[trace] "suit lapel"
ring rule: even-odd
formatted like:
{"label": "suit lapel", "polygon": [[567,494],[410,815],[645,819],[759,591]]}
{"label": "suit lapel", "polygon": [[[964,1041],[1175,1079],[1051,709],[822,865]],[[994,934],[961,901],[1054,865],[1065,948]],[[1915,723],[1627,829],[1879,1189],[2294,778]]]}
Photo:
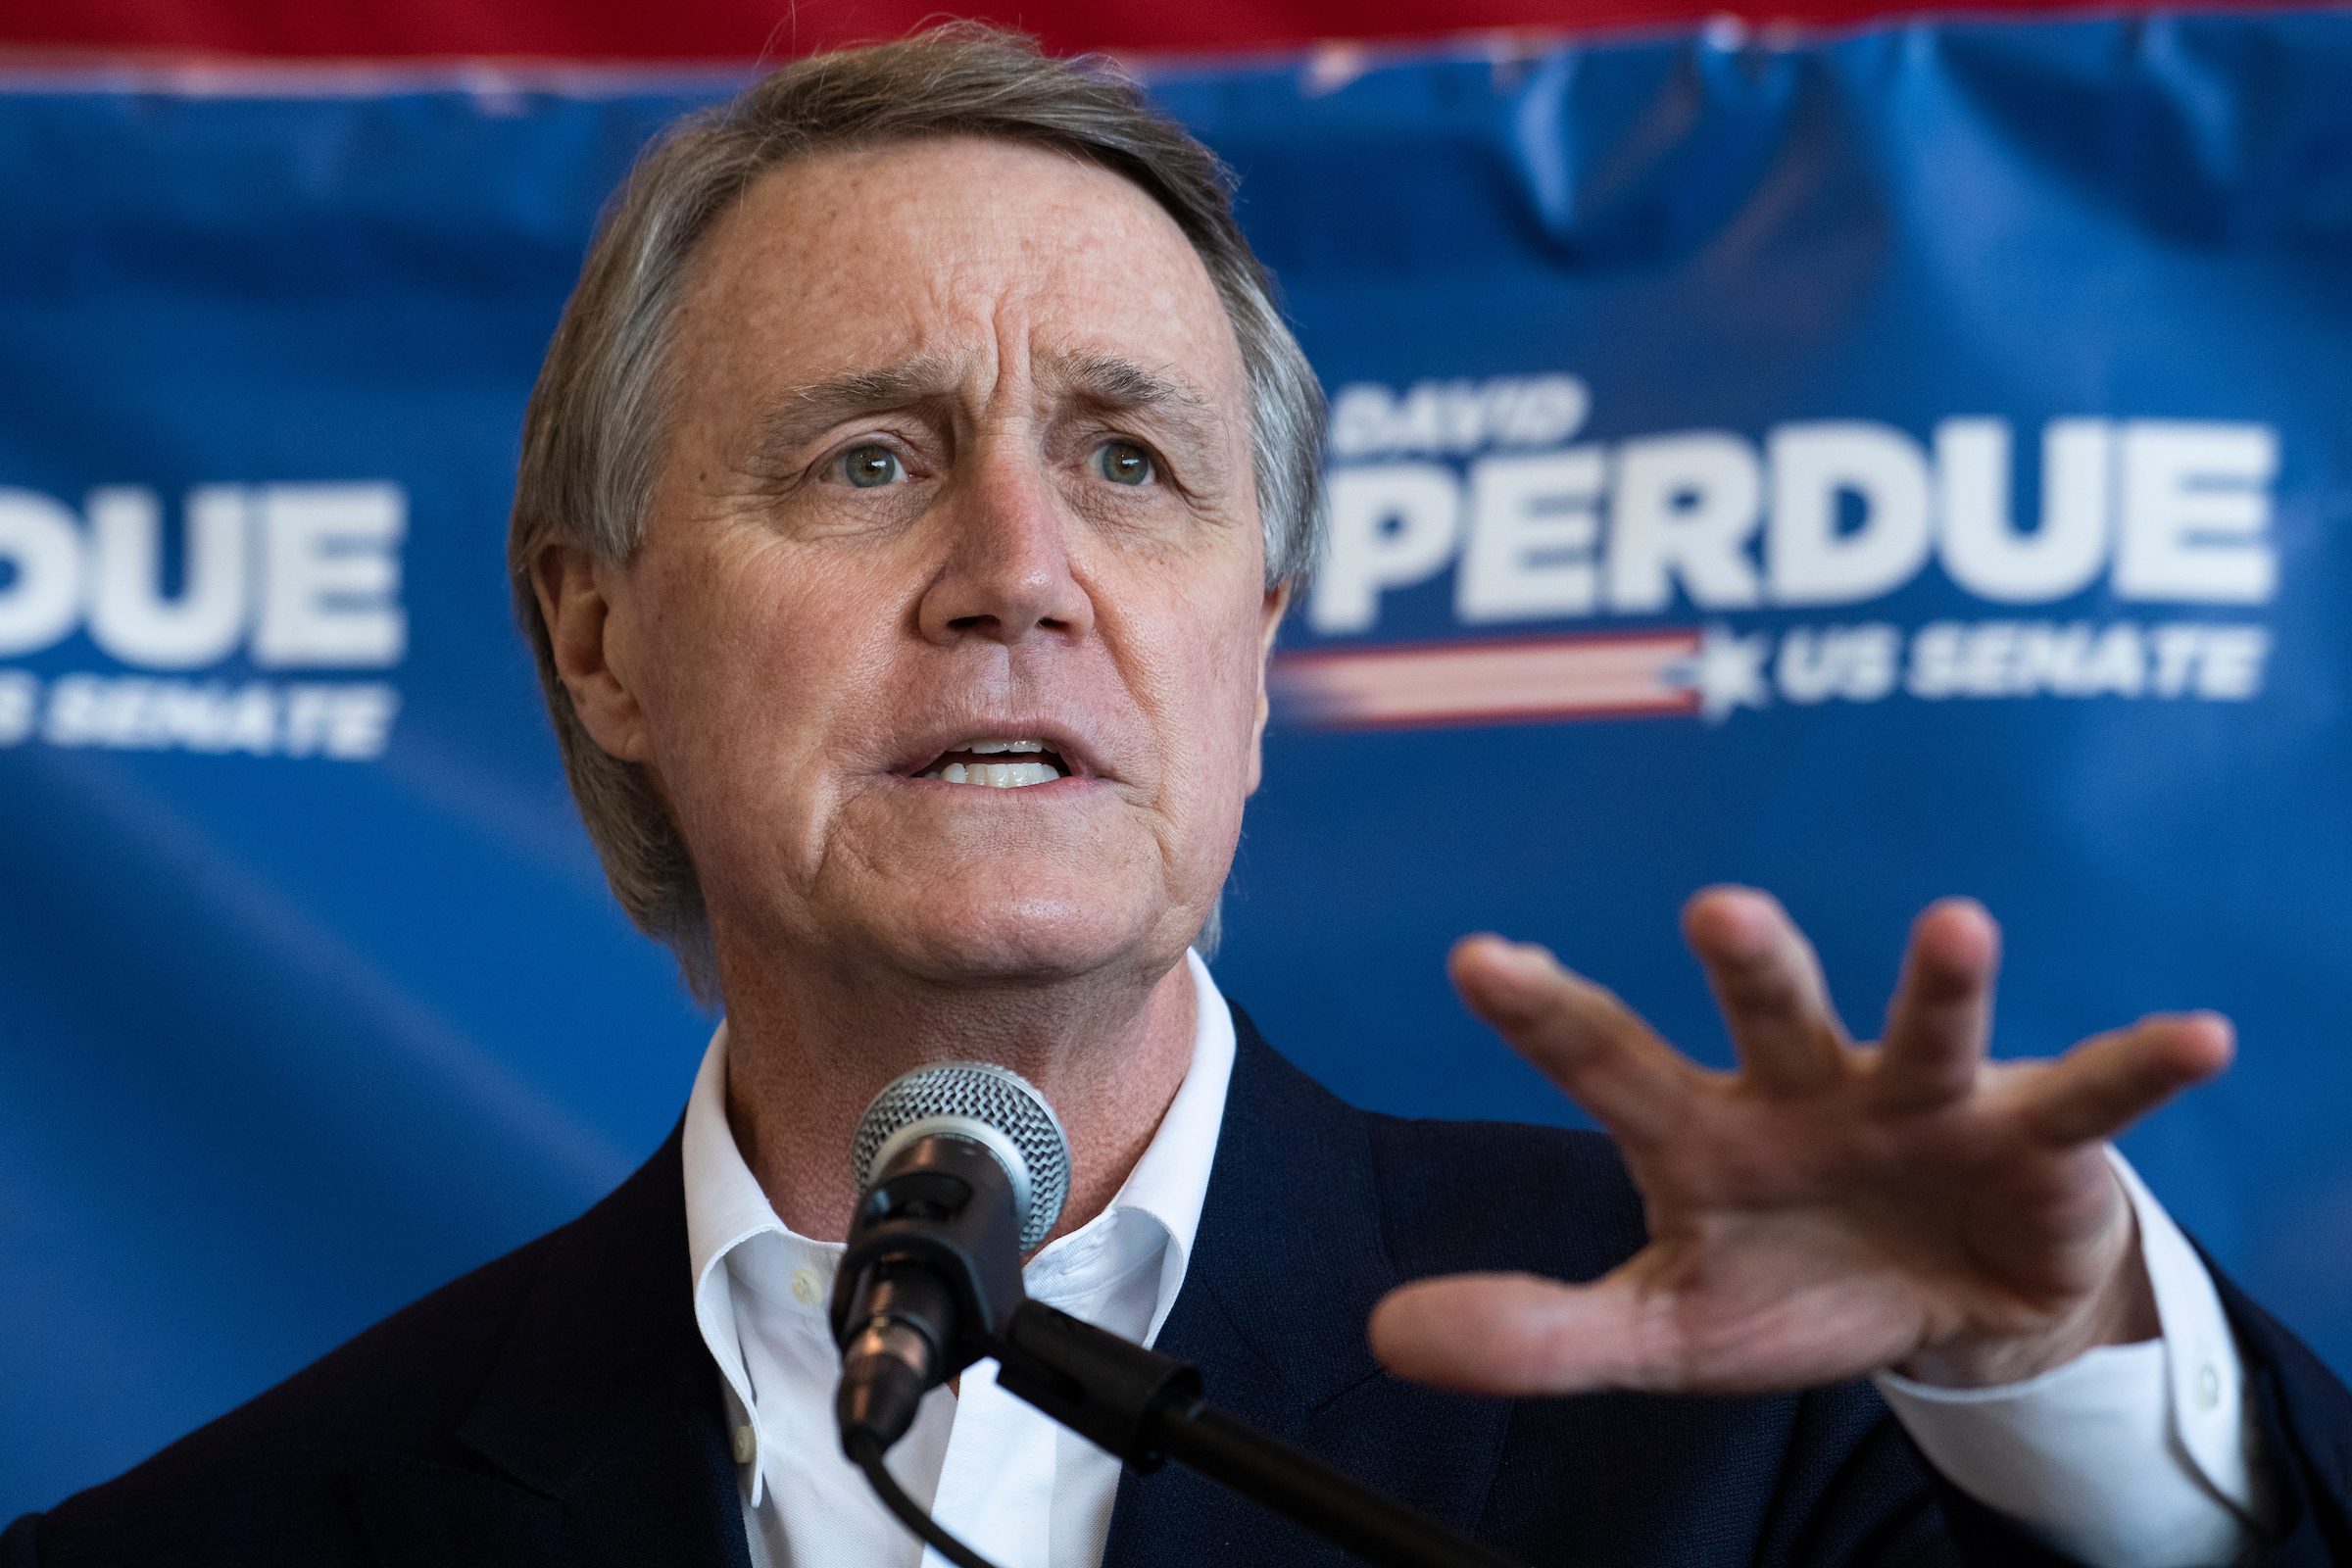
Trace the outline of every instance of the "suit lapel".
{"label": "suit lapel", "polygon": [[603,1202],[556,1234],[504,1351],[456,1438],[491,1469],[402,1459],[372,1463],[360,1480],[361,1514],[387,1568],[416,1565],[665,1564],[750,1568],[736,1478],[727,1449],[718,1378],[693,1318],[678,1134],[674,1133],[651,1160]]}
{"label": "suit lapel", "polygon": [[[1365,1322],[1374,1303],[1399,1281],[1388,1250],[1370,1122],[1275,1054],[1236,1006],[1237,1057],[1193,1257],[1156,1347],[1201,1367],[1209,1400],[1461,1530],[1472,1529],[1494,1472],[1509,1407],[1498,1401],[1466,1401],[1399,1383],[1378,1368],[1365,1340]],[[1343,1562],[1343,1553],[1196,1475],[1172,1466],[1148,1477],[1123,1475],[1104,1560],[1105,1568],[1195,1568],[1206,1553],[1222,1564]]]}
{"label": "suit lapel", "polygon": [[1362,1331],[1370,1306],[1396,1282],[1384,1243],[1365,1119],[1277,1055],[1236,1006],[1237,1055],[1208,1188],[1185,1284],[1159,1343],[1172,1352],[1248,1350],[1260,1364],[1238,1378],[1209,1367],[1209,1397],[1247,1419],[1291,1420],[1378,1373]]}

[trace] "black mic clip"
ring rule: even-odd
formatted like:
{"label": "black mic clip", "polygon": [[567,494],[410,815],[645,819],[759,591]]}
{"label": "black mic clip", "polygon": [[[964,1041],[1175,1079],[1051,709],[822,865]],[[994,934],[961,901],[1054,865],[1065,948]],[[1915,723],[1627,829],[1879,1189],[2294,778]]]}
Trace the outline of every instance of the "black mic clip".
{"label": "black mic clip", "polygon": [[835,1340],[842,1347],[844,1371],[838,1412],[845,1449],[868,1438],[884,1452],[909,1430],[924,1393],[986,1356],[994,1356],[1025,1297],[1020,1270],[1021,1214],[1010,1180],[999,1157],[976,1141],[951,1134],[910,1140],[859,1201],[828,1311]]}

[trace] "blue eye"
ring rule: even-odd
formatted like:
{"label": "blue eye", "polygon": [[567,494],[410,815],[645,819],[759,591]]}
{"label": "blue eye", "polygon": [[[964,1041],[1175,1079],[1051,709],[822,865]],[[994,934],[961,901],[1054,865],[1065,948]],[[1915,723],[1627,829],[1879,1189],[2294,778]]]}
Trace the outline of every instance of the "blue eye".
{"label": "blue eye", "polygon": [[1113,441],[1104,444],[1096,454],[1096,465],[1102,477],[1114,483],[1131,486],[1144,484],[1154,476],[1152,460],[1147,451],[1133,442]]}
{"label": "blue eye", "polygon": [[872,488],[887,485],[904,476],[903,466],[896,455],[887,448],[879,446],[862,446],[846,453],[840,461],[841,476],[854,488]]}

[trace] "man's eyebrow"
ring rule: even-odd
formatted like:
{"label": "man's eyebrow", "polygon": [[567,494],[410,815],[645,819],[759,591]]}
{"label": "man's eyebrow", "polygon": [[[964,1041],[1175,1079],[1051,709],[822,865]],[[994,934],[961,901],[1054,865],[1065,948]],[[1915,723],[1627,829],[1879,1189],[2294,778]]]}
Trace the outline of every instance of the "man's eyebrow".
{"label": "man's eyebrow", "polygon": [[954,387],[954,369],[942,359],[926,355],[869,369],[854,370],[786,391],[760,419],[752,448],[753,465],[761,468],[787,467],[802,446],[845,418],[905,408],[944,396]]}
{"label": "man's eyebrow", "polygon": [[[954,395],[956,368],[941,356],[919,355],[891,365],[850,371],[787,390],[760,420],[748,457],[753,471],[773,473],[793,467],[806,444],[847,418],[908,408]],[[1041,368],[1052,391],[1108,413],[1140,412],[1153,416],[1181,440],[1205,447],[1215,443],[1216,407],[1212,400],[1177,372],[1152,368],[1116,355],[1087,352],[1049,355]]]}
{"label": "man's eyebrow", "polygon": [[1054,355],[1049,363],[1049,374],[1058,389],[1112,410],[1149,409],[1188,422],[1213,416],[1214,405],[1205,394],[1173,370],[1157,370],[1114,355],[1077,352]]}

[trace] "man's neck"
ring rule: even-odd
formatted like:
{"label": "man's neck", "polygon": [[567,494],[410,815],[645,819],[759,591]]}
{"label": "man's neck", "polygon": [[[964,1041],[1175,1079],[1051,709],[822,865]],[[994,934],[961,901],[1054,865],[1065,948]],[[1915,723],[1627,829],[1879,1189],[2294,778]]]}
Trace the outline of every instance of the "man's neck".
{"label": "man's neck", "polygon": [[802,1236],[830,1241],[844,1239],[857,1197],[849,1155],[856,1123],[872,1097],[892,1079],[922,1064],[951,1059],[986,1059],[1018,1071],[1044,1094],[1070,1136],[1072,1186],[1054,1236],[1074,1230],[1105,1208],[1151,1142],[1190,1066],[1196,1029],[1197,996],[1188,963],[1180,959],[1149,986],[1100,984],[946,993],[823,985],[729,987],[727,1114],[736,1144],[781,1220]]}

